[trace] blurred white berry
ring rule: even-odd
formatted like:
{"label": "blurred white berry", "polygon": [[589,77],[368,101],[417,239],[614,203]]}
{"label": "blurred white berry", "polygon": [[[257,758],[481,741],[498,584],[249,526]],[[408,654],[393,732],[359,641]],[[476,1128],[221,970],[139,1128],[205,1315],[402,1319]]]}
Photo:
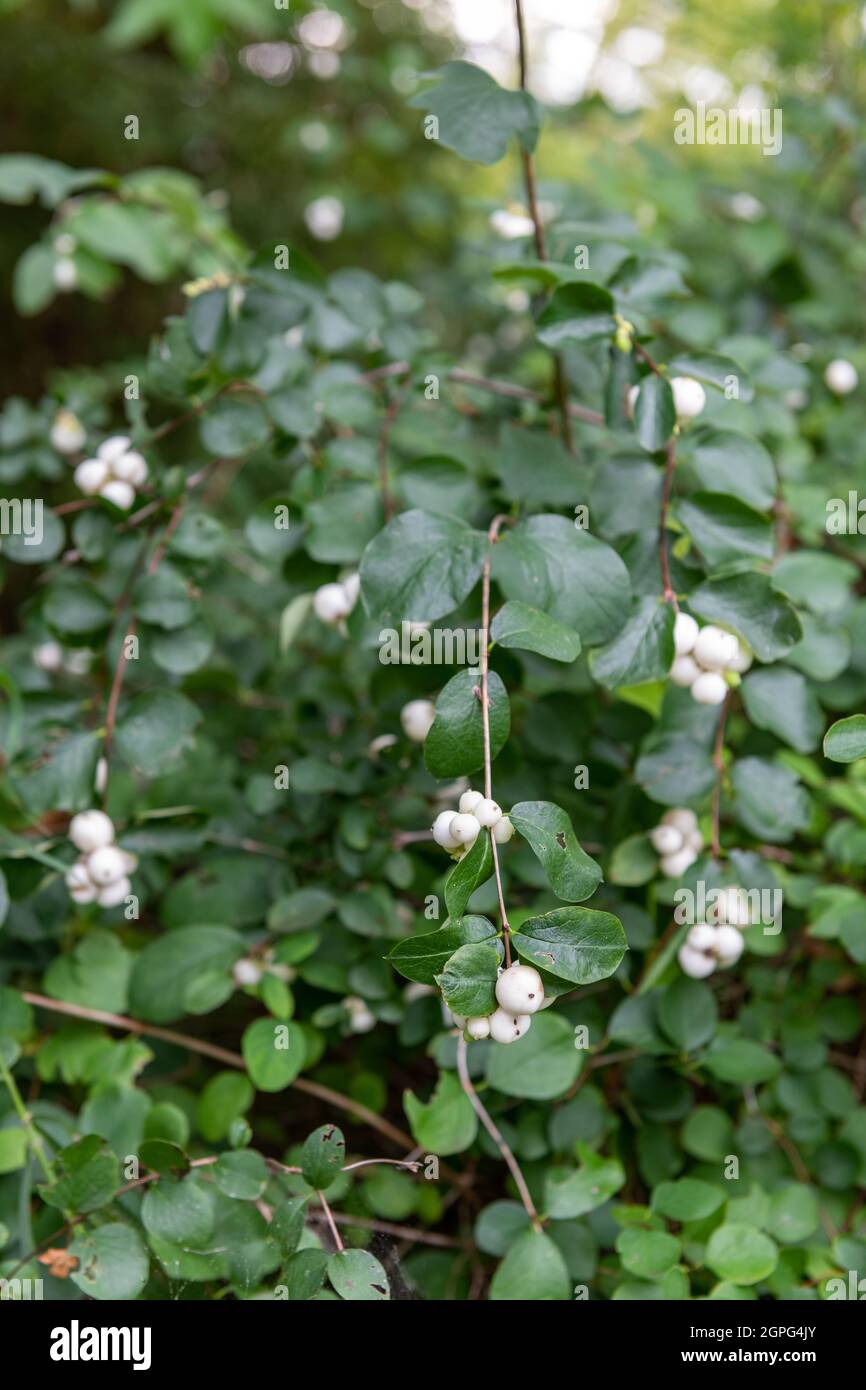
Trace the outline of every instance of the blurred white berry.
{"label": "blurred white berry", "polygon": [[661,824],[673,826],[680,831],[683,836],[687,836],[691,832],[697,829],[698,822],[696,813],[691,809],[674,807],[665,812],[661,819]]}
{"label": "blurred white berry", "polygon": [[491,1028],[489,1017],[475,1017],[466,1020],[466,1031],[473,1040],[481,1040],[490,1036]]}
{"label": "blurred white berry", "polygon": [[671,380],[670,384],[673,394],[675,411],[678,419],[690,419],[695,417],[703,411],[706,400],[704,388],[699,382],[689,377],[676,377]]}
{"label": "blurred white berry", "polygon": [[147,463],[140,453],[131,450],[119,456],[111,463],[111,470],[114,478],[128,483],[135,488],[140,488],[146,480],[148,475]]}
{"label": "blurred white berry", "polygon": [[87,867],[83,860],[77,860],[65,875],[65,883],[74,901],[85,904],[95,901],[98,891],[88,872]]}
{"label": "blurred white berry", "polygon": [[127,452],[132,440],[126,436],[110,436],[97,448],[97,456],[110,464]]}
{"label": "blurred white berry", "polygon": [[93,881],[100,887],[115,883],[126,875],[126,863],[123,852],[116,845],[108,844],[93,851],[87,858],[87,869]]}
{"label": "blurred white berry", "polygon": [[720,705],[726,697],[728,688],[724,679],[721,675],[713,671],[704,671],[695,681],[691,688],[692,697],[696,702],[712,706]]}
{"label": "blurred white berry", "polygon": [[501,237],[506,240],[534,235],[534,224],[532,218],[523,212],[506,209],[497,209],[490,216],[489,220],[491,228]]}
{"label": "blurred white berry", "polygon": [[515,832],[515,828],[508,815],[504,815],[497,821],[492,830],[493,839],[498,843],[507,843],[513,836]]}
{"label": "blurred white berry", "polygon": [[457,813],[446,810],[438,814],[432,826],[432,833],[435,842],[443,848],[450,851],[456,849],[460,843],[451,832],[451,825]]}
{"label": "blurred white berry", "polygon": [[94,458],[83,461],[75,468],[73,476],[76,486],[87,495],[95,495],[109,479],[109,466],[105,461],[98,458]]}
{"label": "blurred white berry", "polygon": [[678,959],[681,967],[685,974],[693,978],[705,978],[713,973],[716,967],[715,958],[711,955],[695,949],[684,943],[678,953]]}
{"label": "blurred white berry", "polygon": [[482,798],[475,806],[473,813],[482,827],[492,829],[502,818],[502,810],[496,802],[488,798]]}
{"label": "blurred white berry", "polygon": [[82,449],[86,440],[86,432],[81,422],[73,412],[67,409],[59,409],[50,430],[50,440],[53,447],[62,454],[74,454]]}
{"label": "blurred white berry", "polygon": [[701,669],[690,655],[684,655],[675,658],[669,674],[672,683],[681,688],[690,688],[701,673]]}
{"label": "blurred white berry", "polygon": [[422,743],[426,738],[435,719],[435,707],[432,701],[425,699],[416,699],[403,706],[400,715],[400,721],[404,732],[411,741]]}
{"label": "blurred white berry", "polygon": [[317,617],[323,622],[330,625],[334,625],[351,612],[352,605],[346,593],[344,586],[338,583],[327,583],[316,590],[313,599],[313,609]]}
{"label": "blurred white berry", "polygon": [[709,625],[700,630],[694,646],[693,655],[697,663],[706,670],[723,670],[738,658],[740,649],[738,639],[733,634],[713,625]]}
{"label": "blurred white berry", "polygon": [[63,649],[57,641],[47,641],[38,645],[33,651],[32,656],[34,664],[40,669],[48,673],[55,673],[61,670],[63,666]]}
{"label": "blurred white berry", "polygon": [[686,943],[695,950],[707,951],[713,948],[716,938],[716,928],[708,923],[698,923],[691,928],[686,937]]}
{"label": "blurred white berry", "polygon": [[100,757],[97,761],[94,779],[94,789],[100,795],[104,794],[108,781],[108,775],[109,769],[106,757]]}
{"label": "blurred white berry", "polygon": [[672,854],[663,856],[660,861],[660,867],[667,878],[680,878],[695,861],[697,856],[693,850],[688,847],[684,847]]}
{"label": "blurred white berry", "polygon": [[130,483],[117,479],[111,478],[99,488],[99,495],[120,509],[126,511],[131,508],[135,500],[135,490]]}
{"label": "blurred white berry", "polygon": [[753,661],[753,654],[746,644],[737,638],[737,644],[738,648],[736,656],[727,663],[727,669],[736,673],[742,674],[749,670]]}
{"label": "blurred white berry", "polygon": [[359,597],[361,584],[359,572],[353,572],[339,581],[343,588],[350,606],[350,612],[354,607]]}
{"label": "blurred white berry", "polygon": [[650,831],[649,838],[653,847],[660,856],[669,856],[675,854],[683,848],[684,838],[682,832],[672,825],[660,824]]}
{"label": "blurred white berry", "polygon": [[683,612],[678,612],[675,619],[674,628],[674,639],[676,656],[681,657],[690,653],[694,647],[698,636],[699,630],[696,620],[691,616]]}
{"label": "blurred white berry", "polygon": [[716,929],[715,954],[718,961],[721,965],[729,965],[735,963],[742,954],[744,947],[744,939],[741,932],[731,925],[721,925]]}
{"label": "blurred white berry", "polygon": [[76,264],[70,257],[61,256],[55,260],[53,268],[53,281],[55,288],[61,292],[69,292],[76,287],[78,276]]}
{"label": "blurred white berry", "polygon": [[349,1015],[349,1027],[351,1032],[359,1034],[371,1031],[376,1026],[376,1019],[364,1000],[356,996],[347,996],[342,1002]]}
{"label": "blurred white berry", "polygon": [[130,895],[132,890],[129,878],[125,876],[102,887],[97,895],[97,903],[104,908],[111,908],[119,905]]}
{"label": "blurred white berry", "polygon": [[531,966],[515,963],[499,975],[495,988],[496,997],[501,1009],[516,1015],[531,1014],[537,1011],[542,1005],[544,997],[543,983],[539,972]]}
{"label": "blurred white berry", "polygon": [[453,816],[449,828],[451,837],[460,845],[472,846],[479,833],[480,827],[474,815],[458,813]]}
{"label": "blurred white berry", "polygon": [[232,972],[235,983],[239,986],[254,986],[258,984],[263,974],[261,966],[256,962],[248,958],[243,958],[235,962]]}
{"label": "blurred white berry", "polygon": [[482,792],[475,790],[469,789],[460,796],[459,803],[459,811],[465,814],[474,814],[477,807],[484,799]]}
{"label": "blurred white berry", "polygon": [[115,829],[113,822],[104,812],[94,809],[76,814],[70,822],[68,829],[68,837],[76,847],[86,855],[111,844],[114,839]]}
{"label": "blurred white berry", "polygon": [[824,373],[824,379],[827,386],[835,395],[847,395],[854,391],[858,384],[859,377],[856,369],[851,362],[845,359],[834,359],[827,366]]}
{"label": "blurred white berry", "polygon": [[344,205],[339,198],[332,196],[323,196],[316,199],[306,206],[303,216],[309,231],[317,240],[328,241],[336,239],[340,234],[344,221]]}
{"label": "blurred white berry", "polygon": [[531,1024],[531,1018],[529,1014],[515,1015],[499,1007],[489,1018],[490,1037],[498,1043],[509,1044],[516,1041],[528,1031]]}

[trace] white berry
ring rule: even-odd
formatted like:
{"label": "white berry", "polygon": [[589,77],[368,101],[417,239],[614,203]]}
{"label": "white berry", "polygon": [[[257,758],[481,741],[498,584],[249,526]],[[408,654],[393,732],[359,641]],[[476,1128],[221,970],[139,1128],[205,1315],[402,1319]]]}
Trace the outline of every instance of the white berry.
{"label": "white berry", "polygon": [[649,838],[653,847],[660,856],[666,856],[674,854],[683,848],[683,842],[684,838],[681,832],[673,826],[661,824],[649,832]]}
{"label": "white berry", "polygon": [[68,292],[76,287],[78,277],[76,264],[70,257],[60,257],[54,262],[53,271],[53,281],[56,288],[62,292]]}
{"label": "white berry", "polygon": [[692,653],[697,664],[707,670],[723,670],[739,657],[739,641],[733,634],[713,625],[709,625],[700,630]]}
{"label": "white berry", "polygon": [[135,491],[131,483],[112,478],[107,481],[99,490],[99,495],[121,510],[129,510],[135,501]]}
{"label": "white berry", "polygon": [[235,983],[240,986],[254,986],[258,984],[263,974],[262,968],[254,961],[247,958],[238,960],[233,967],[232,972]]}
{"label": "white berry", "polygon": [[450,851],[458,847],[458,842],[451,833],[451,824],[455,817],[455,812],[447,810],[440,812],[433,824],[432,831],[434,841],[443,848]]}
{"label": "white berry", "polygon": [[465,1030],[473,1040],[481,1040],[489,1037],[491,1032],[490,1019],[487,1017],[474,1017],[466,1020]]}
{"label": "white berry", "polygon": [[725,965],[733,964],[738,960],[744,949],[744,939],[741,933],[734,926],[722,925],[716,929],[715,955],[720,964]]}
{"label": "white berry", "polygon": [[493,839],[499,844],[507,843],[513,836],[515,832],[514,826],[510,819],[507,815],[503,815],[500,820],[497,821],[492,830]]}
{"label": "white berry", "polygon": [[109,469],[107,463],[99,458],[86,460],[79,464],[74,471],[73,477],[76,485],[85,495],[94,495],[109,481]]}
{"label": "white berry", "polygon": [[125,436],[112,436],[104,440],[97,450],[98,457],[111,464],[128,451],[131,443],[130,437]]}
{"label": "white berry", "polygon": [[661,824],[674,826],[684,836],[695,830],[698,823],[696,813],[688,808],[680,808],[674,807],[665,812],[661,819]]}
{"label": "white berry", "polygon": [[691,688],[695,681],[701,673],[701,669],[696,663],[691,655],[684,655],[675,658],[669,673],[672,683],[681,688]]}
{"label": "white berry", "polygon": [[480,825],[485,828],[493,828],[502,818],[502,810],[496,802],[488,798],[482,798],[475,807],[474,814]]}
{"label": "white berry", "polygon": [[696,829],[687,833],[685,837],[685,845],[697,854],[702,850],[704,844],[704,840],[700,830]]}
{"label": "white berry", "polygon": [[86,440],[86,431],[77,416],[68,409],[60,409],[50,429],[50,440],[54,448],[59,452],[65,454],[74,454],[83,448]]}
{"label": "white berry", "polygon": [[712,974],[716,966],[716,962],[713,956],[694,949],[685,943],[678,952],[679,963],[685,974],[693,978],[704,978]]}
{"label": "white berry", "polygon": [[704,671],[696,680],[691,688],[692,697],[696,702],[712,706],[720,705],[725,700],[728,688],[724,679],[719,673],[711,671]]}
{"label": "white berry", "polygon": [[32,652],[34,664],[40,669],[48,673],[55,673],[61,670],[63,665],[63,650],[60,644],[55,641],[48,641],[38,645]]}
{"label": "white berry", "polygon": [[87,858],[87,869],[93,881],[100,887],[115,883],[126,876],[126,862],[124,852],[114,845],[106,845],[93,851]]}
{"label": "white berry", "polygon": [[480,830],[479,824],[474,815],[458,813],[452,817],[449,828],[451,837],[460,845],[469,845],[473,844]]}
{"label": "white berry", "polygon": [[531,1018],[528,1014],[516,1015],[506,1011],[502,1008],[498,1008],[489,1018],[490,1037],[498,1043],[509,1044],[516,1041],[528,1031],[531,1024]]}
{"label": "white berry", "polygon": [[690,653],[694,647],[698,636],[699,630],[696,620],[691,616],[683,612],[678,612],[675,619],[674,632],[675,652],[678,657],[684,656]]}
{"label": "white berry", "polygon": [[727,663],[727,669],[737,673],[742,674],[749,670],[753,661],[753,656],[751,651],[742,641],[738,639],[738,649],[735,658]]}
{"label": "white berry", "polygon": [[697,856],[692,849],[685,847],[670,855],[663,856],[660,861],[662,871],[668,878],[680,878],[695,861]]}
{"label": "white berry", "polygon": [[531,966],[515,963],[505,970],[498,978],[495,989],[497,1001],[504,1011],[518,1015],[535,1013],[541,1006],[544,998],[543,983],[539,972]]}
{"label": "white berry", "polygon": [[691,928],[686,937],[686,943],[693,949],[703,951],[712,950],[716,937],[716,928],[708,923],[698,923]]}
{"label": "white berry", "polygon": [[84,904],[95,901],[98,891],[96,886],[91,879],[83,860],[78,860],[68,871],[65,876],[65,882],[70,894],[75,901]]}
{"label": "white berry", "polygon": [[142,455],[134,451],[128,451],[112,462],[111,470],[114,477],[130,484],[135,488],[141,487],[148,477],[148,466]]}
{"label": "white berry", "polygon": [[703,386],[693,378],[685,377],[676,377],[671,380],[670,384],[673,395],[675,411],[678,419],[688,419],[696,417],[703,411],[706,401],[706,397]]}
{"label": "white berry", "polygon": [[111,844],[114,839],[115,829],[113,822],[104,812],[96,809],[76,814],[70,822],[68,829],[68,837],[76,847],[86,855]]}
{"label": "white berry", "polygon": [[827,365],[824,374],[824,379],[827,386],[835,395],[847,395],[856,389],[859,380],[857,371],[851,362],[845,359],[835,359]]}
{"label": "white berry", "polygon": [[404,732],[411,741],[424,742],[435,719],[435,706],[430,700],[418,699],[409,702],[401,709],[400,720]]}
{"label": "white berry", "polygon": [[349,1014],[349,1027],[351,1032],[359,1034],[371,1031],[376,1026],[376,1018],[364,1000],[356,996],[348,996],[342,1001]]}
{"label": "white berry", "polygon": [[124,876],[119,879],[102,887],[98,893],[97,902],[102,908],[109,908],[117,906],[125,900],[131,893],[131,884],[128,877]]}
{"label": "white berry", "polygon": [[342,587],[347,601],[349,605],[349,612],[353,609],[356,603],[360,593],[360,576],[358,572],[353,572],[340,581]]}
{"label": "white berry", "polygon": [[323,622],[329,624],[335,624],[351,612],[352,605],[343,586],[338,583],[328,583],[316,590],[313,599],[313,609],[317,617]]}
{"label": "white berry", "polygon": [[482,792],[470,789],[466,791],[460,796],[459,803],[459,811],[466,814],[474,814],[477,807],[484,799]]}

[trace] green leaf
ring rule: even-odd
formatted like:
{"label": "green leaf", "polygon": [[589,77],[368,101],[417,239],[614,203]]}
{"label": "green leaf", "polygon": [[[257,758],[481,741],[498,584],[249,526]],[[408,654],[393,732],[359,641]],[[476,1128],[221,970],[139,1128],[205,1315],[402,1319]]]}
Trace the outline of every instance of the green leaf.
{"label": "green leaf", "polygon": [[135,961],[130,980],[130,1008],[136,1016],[156,1023],[167,1023],[183,1016],[187,1011],[186,1000],[189,987],[205,973],[224,972],[228,979],[232,964],[244,953],[245,943],[241,936],[226,926],[192,926],[175,929],[148,944]]}
{"label": "green leaf", "polygon": [[824,723],[824,717],[817,696],[801,673],[782,667],[772,667],[765,670],[755,670],[745,678],[741,692],[747,714],[756,727],[770,731],[799,752],[806,753],[813,751],[819,743]]}
{"label": "green leaf", "polygon": [[625,1169],[617,1158],[601,1156],[579,1141],[577,1149],[582,1165],[571,1173],[556,1171],[548,1175],[545,1186],[545,1209],[552,1220],[573,1219],[594,1210],[609,1200],[626,1182]]}
{"label": "green leaf", "polygon": [[532,1016],[530,1029],[517,1042],[491,1047],[488,1056],[487,1079],[489,1084],[506,1095],[537,1100],[551,1100],[563,1095],[578,1077],[584,1060],[584,1053],[576,1049],[574,1034],[567,1018],[550,1010],[544,1010]]}
{"label": "green leaf", "polygon": [[685,1052],[693,1052],[711,1039],[716,1031],[718,1020],[718,1007],[712,990],[703,982],[692,979],[682,978],[677,980],[664,991],[659,1002],[658,1015],[662,1027],[667,1036]]}
{"label": "green leaf", "polygon": [[635,429],[640,444],[647,452],[654,453],[660,451],[671,437],[676,421],[676,415],[672,391],[669,382],[653,372],[641,379],[633,410]]}
{"label": "green leaf", "polygon": [[123,1013],[127,1007],[128,985],[134,958],[113,932],[96,930],[82,939],[70,954],[56,956],[44,976],[43,987],[45,992],[55,998],[71,1003],[115,1013]]}
{"label": "green leaf", "polygon": [[767,1278],[777,1266],[778,1249],[774,1241],[762,1232],[744,1223],[732,1222],[718,1227],[709,1238],[705,1253],[705,1262],[719,1277],[737,1285],[753,1285]]}
{"label": "green leaf", "polygon": [[252,1150],[222,1153],[213,1169],[215,1184],[223,1194],[233,1200],[246,1201],[257,1201],[262,1197],[269,1179],[268,1169],[262,1155]]}
{"label": "green leaf", "polygon": [[478,835],[470,850],[457,862],[445,882],[445,901],[449,919],[455,923],[461,918],[473,893],[490,878],[494,868],[490,835],[483,829]]}
{"label": "green leaf", "polygon": [[163,211],[119,201],[99,198],[80,200],[66,222],[65,229],[75,236],[88,251],[109,261],[128,266],[144,280],[155,282],[167,279],[177,268],[177,242],[173,228],[173,219]]}
{"label": "green leaf", "polygon": [[56,293],[53,276],[56,258],[51,249],[40,242],[27,248],[17,261],[13,272],[12,295],[15,308],[23,317],[32,317],[39,313],[52,301]]}
{"label": "green leaf", "polygon": [[680,1242],[674,1237],[663,1232],[630,1228],[620,1233],[615,1242],[615,1247],[626,1270],[639,1278],[659,1279],[679,1261],[681,1250]]}
{"label": "green leaf", "polygon": [[497,939],[497,930],[486,918],[471,914],[454,921],[449,920],[438,930],[407,938],[398,942],[391,950],[387,960],[408,980],[432,986],[450,957],[461,947],[472,942],[493,941]]}
{"label": "green leaf", "polygon": [[55,1160],[59,1178],[53,1185],[41,1187],[40,1192],[44,1201],[54,1207],[79,1213],[90,1212],[111,1202],[120,1184],[118,1159],[101,1137],[91,1134],[61,1150]]}
{"label": "green leaf", "polygon": [[552,888],[557,897],[569,902],[583,901],[593,893],[601,881],[601,868],[580,847],[567,813],[553,803],[541,801],[520,802],[511,809],[510,817],[515,828],[527,841],[542,865]]}
{"label": "green leaf", "polygon": [[169,563],[163,562],[158,572],[141,577],[133,588],[132,601],[134,610],[142,621],[170,630],[183,627],[188,624],[194,613],[194,607],[189,594],[189,586],[182,573]]}
{"label": "green leaf", "polygon": [[488,1295],[489,1301],[564,1301],[571,1298],[571,1282],[563,1255],[550,1237],[544,1233],[530,1230],[519,1236],[494,1274]]}
{"label": "green leaf", "polygon": [[810,818],[810,798],[795,772],[788,768],[754,756],[736,761],[732,771],[731,778],[735,795],[735,812],[739,821],[759,839],[773,843],[783,843],[792,839],[796,832],[806,826]]}
{"label": "green leaf", "polygon": [[[481,700],[475,692],[480,686],[480,672],[468,669],[458,673],[447,682],[436,700],[434,721],[424,742],[424,763],[435,778],[448,778],[466,775],[478,770],[484,765],[483,721]],[[495,759],[507,740],[510,729],[510,707],[507,693],[499,676],[491,670],[488,677],[490,756]]]}
{"label": "green leaf", "polygon": [[778,660],[802,639],[803,631],[798,615],[787,598],[775,590],[769,578],[756,572],[743,572],[726,578],[709,580],[700,586],[690,595],[689,604],[695,614],[709,622],[729,627],[745,639],[760,660],[766,662]]}
{"label": "green leaf", "polygon": [[837,721],[829,729],[823,741],[823,750],[825,757],[835,762],[850,763],[866,756],[866,715],[857,714]]}
{"label": "green leaf", "polygon": [[452,612],[468,595],[480,577],[487,545],[486,537],[457,517],[412,510],[395,517],[365,548],[360,565],[363,603],[371,618],[398,629],[402,621],[432,621]]}
{"label": "green leaf", "polygon": [[267,440],[270,430],[268,419],[263,408],[258,401],[237,399],[232,397],[222,397],[204,414],[200,427],[201,440],[206,450],[215,456],[237,457],[261,445]]}
{"label": "green leaf", "polygon": [[709,491],[731,494],[750,506],[760,511],[768,510],[774,502],[776,489],[775,473],[771,456],[758,440],[729,430],[708,430],[695,439],[690,459],[691,466],[701,486]]}
{"label": "green leaf", "polygon": [[634,772],[635,779],[651,799],[666,806],[680,806],[702,800],[712,789],[716,780],[716,773],[708,746],[682,732],[654,734],[644,741]]}
{"label": "green leaf", "polygon": [[91,185],[98,185],[108,181],[109,175],[98,169],[73,169],[57,161],[26,153],[10,153],[0,157],[0,202],[22,205],[39,198],[45,207],[54,208],[72,193]]}
{"label": "green leaf", "polygon": [[340,1129],[333,1125],[326,1125],[319,1128],[307,1137],[302,1148],[301,1163],[304,1178],[311,1187],[318,1190],[328,1187],[335,1178],[345,1162],[346,1150],[345,1138]]}
{"label": "green leaf", "polygon": [[499,952],[492,946],[480,943],[461,946],[447,961],[441,973],[436,976],[436,981],[449,1008],[455,1013],[465,1017],[489,1016],[497,1007],[494,989],[500,960]]}
{"label": "green leaf", "polygon": [[579,655],[581,648],[580,638],[576,632],[540,610],[517,600],[512,600],[505,603],[493,619],[490,632],[491,640],[501,647],[528,650],[554,660],[570,663]]}
{"label": "green leaf", "polygon": [[75,579],[63,578],[52,582],[43,601],[43,616],[54,633],[74,645],[84,642],[104,632],[111,620],[111,609],[105,599],[86,583]]}
{"label": "green leaf", "polygon": [[100,1226],[91,1232],[81,1231],[70,1244],[68,1252],[78,1260],[78,1266],[70,1272],[70,1278],[88,1297],[100,1300],[130,1300],[138,1298],[148,1280],[149,1270],[148,1256],[140,1236],[129,1226],[118,1222]]}
{"label": "green leaf", "polygon": [[323,563],[338,563],[357,562],[366,546],[382,527],[382,505],[380,489],[366,483],[356,483],[332,489],[327,496],[307,504],[305,515],[307,523],[306,549],[313,559]]}
{"label": "green leaf", "polygon": [[446,63],[435,75],[435,85],[415,94],[407,104],[436,117],[438,124],[435,140],[465,159],[482,164],[492,164],[503,158],[513,135],[525,151],[532,152],[538,136],[539,116],[535,100],[525,91],[504,89],[484,70],[463,60]]}
{"label": "green leaf", "polygon": [[770,1199],[769,1215],[766,1224],[768,1231],[779,1243],[793,1245],[807,1241],[814,1233],[819,1223],[819,1208],[816,1196],[812,1190],[803,1184],[791,1183],[773,1193]]}
{"label": "green leaf", "polygon": [[591,282],[577,282],[559,286],[538,318],[538,337],[547,347],[555,348],[565,341],[590,342],[611,336],[617,327],[613,314],[613,298],[609,291]]}
{"label": "green leaf", "polygon": [[677,507],[677,516],[711,567],[718,567],[730,560],[737,560],[743,557],[768,560],[772,559],[774,545],[772,523],[769,518],[736,497],[720,492],[695,492],[688,498],[680,501]]}
{"label": "green leaf", "polygon": [[652,1209],[669,1219],[677,1222],[700,1221],[713,1214],[725,1201],[725,1193],[712,1184],[696,1178],[686,1177],[674,1181],[662,1182],[654,1189],[652,1197]]}
{"label": "green leaf", "polygon": [[424,1104],[409,1090],[404,1092],[403,1103],[413,1137],[425,1151],[442,1157],[462,1152],[472,1144],[476,1136],[478,1121],[474,1110],[455,1073],[442,1071],[430,1101]]}
{"label": "green leaf", "polygon": [[743,1038],[719,1043],[702,1061],[702,1066],[720,1081],[742,1085],[757,1085],[773,1080],[782,1068],[779,1059],[771,1052],[759,1043]]}
{"label": "green leaf", "polygon": [[282,1090],[289,1086],[302,1069],[306,1059],[306,1044],[304,1030],[298,1023],[278,1023],[262,1017],[249,1025],[243,1035],[241,1049],[250,1078],[258,1091],[273,1092]]}
{"label": "green leaf", "polygon": [[625,565],[614,549],[559,515],[536,515],[505,532],[492,551],[492,573],[506,597],[542,610],[561,623],[577,631],[584,646],[606,642],[618,634],[631,597],[631,585]]}
{"label": "green leaf", "polygon": [[356,1249],[346,1249],[332,1254],[328,1260],[327,1275],[334,1289],[344,1300],[357,1301],[387,1301],[390,1297],[390,1289],[386,1273],[380,1262],[366,1250]]}
{"label": "green leaf", "polygon": [[281,1277],[281,1282],[286,1284],[289,1301],[305,1301],[313,1298],[323,1284],[329,1260],[328,1253],[320,1249],[307,1248],[298,1251],[289,1257]]}
{"label": "green leaf", "polygon": [[673,636],[674,614],[671,606],[653,597],[643,597],[636,601],[634,609],[619,632],[610,643],[593,653],[590,665],[594,679],[609,688],[638,685],[646,682],[666,678],[674,658],[674,643]]}
{"label": "green leaf", "polygon": [[0,1131],[0,1176],[14,1172],[24,1167],[27,1162],[28,1146],[28,1133],[22,1128],[5,1128]]}
{"label": "green leaf", "polygon": [[131,765],[151,777],[178,757],[201,718],[199,709],[184,697],[174,690],[156,690],[143,693],[135,697],[118,723],[115,738],[117,749]]}
{"label": "green leaf", "polygon": [[617,969],[627,949],[626,937],[621,922],[612,914],[580,907],[560,908],[541,916],[529,918],[512,931],[512,943],[521,958],[563,980],[582,985],[607,978]]}
{"label": "green leaf", "polygon": [[196,1107],[196,1125],[203,1138],[213,1143],[225,1139],[233,1122],[250,1108],[254,1098],[254,1089],[249,1080],[243,1073],[236,1071],[223,1071],[210,1078],[199,1095]]}
{"label": "green leaf", "polygon": [[194,1249],[205,1249],[211,1240],[214,1228],[214,1204],[211,1192],[203,1187],[196,1176],[191,1175],[178,1179],[163,1175],[158,1182],[152,1183],[146,1188],[141,1210],[141,1220],[149,1236]]}

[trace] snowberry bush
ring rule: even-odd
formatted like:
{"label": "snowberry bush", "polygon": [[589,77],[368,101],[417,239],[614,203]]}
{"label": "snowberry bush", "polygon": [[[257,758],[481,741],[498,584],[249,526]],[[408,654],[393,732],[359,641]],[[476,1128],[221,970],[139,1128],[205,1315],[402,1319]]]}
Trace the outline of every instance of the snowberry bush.
{"label": "snowberry bush", "polygon": [[[855,189],[861,119],[835,99],[804,120],[793,165],[705,166],[667,139],[644,165],[607,115],[586,158],[559,169],[553,140],[535,158],[542,112],[530,94],[458,61],[415,84],[411,160],[451,186],[470,160],[472,243],[449,270],[452,297],[341,262],[333,194],[315,195],[326,208],[330,274],[299,248],[245,246],[190,178],[144,169],[125,179],[20,155],[0,157],[0,196],[19,205],[38,193],[51,218],[15,279],[19,310],[111,293],[120,263],[179,289],[160,335],[121,364],[91,357],[0,415],[0,476],[11,498],[44,502],[38,537],[5,529],[0,562],[9,605],[0,646],[0,1278],[42,1278],[46,1297],[431,1300],[825,1299],[866,1267],[866,1071],[862,1044],[866,922],[866,568],[853,489],[863,433],[862,202]],[[837,498],[848,529],[824,525]],[[806,183],[811,206],[790,226]]]}

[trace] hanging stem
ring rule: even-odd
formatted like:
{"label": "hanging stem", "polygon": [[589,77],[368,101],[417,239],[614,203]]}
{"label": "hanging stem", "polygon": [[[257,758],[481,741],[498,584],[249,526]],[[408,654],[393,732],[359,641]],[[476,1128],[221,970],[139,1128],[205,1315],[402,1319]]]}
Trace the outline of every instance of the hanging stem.
{"label": "hanging stem", "polygon": [[[497,540],[500,527],[511,518],[501,515],[494,518],[488,531],[488,549],[482,572],[482,615],[480,688],[478,692],[482,709],[482,721],[484,768],[484,794],[487,799],[492,799],[492,778],[488,683],[489,665],[490,591],[491,547]],[[502,934],[507,966],[511,966],[510,930],[504,898],[497,844],[491,828],[488,832],[491,847],[502,928]]]}
{"label": "hanging stem", "polygon": [[52,1164],[47,1155],[42,1139],[24,1102],[12,1073],[0,1051],[0,1076],[5,1084],[22,1127],[26,1132],[30,1146],[42,1169],[48,1183],[53,1184],[56,1180],[56,1174]]}
{"label": "hanging stem", "polygon": [[474,1087],[468,1072],[467,1059],[467,1043],[461,1034],[457,1043],[457,1062],[458,1074],[462,1087],[479,1119],[499,1150],[513,1178],[523,1204],[534,1230],[541,1234],[542,1227],[538,1214],[521,1169],[511,1149],[483,1104]]}
{"label": "hanging stem", "polygon": [[713,763],[716,770],[716,779],[712,796],[712,814],[711,853],[716,860],[720,857],[720,814],[722,781],[724,770],[724,741],[726,722],[731,700],[731,692],[729,692],[722,706],[714,742]]}
{"label": "hanging stem", "polygon": [[665,447],[666,462],[659,517],[658,548],[663,590],[663,599],[674,607],[675,613],[679,611],[678,601],[671,580],[666,534],[668,510],[676,465],[675,443],[672,437]]}

